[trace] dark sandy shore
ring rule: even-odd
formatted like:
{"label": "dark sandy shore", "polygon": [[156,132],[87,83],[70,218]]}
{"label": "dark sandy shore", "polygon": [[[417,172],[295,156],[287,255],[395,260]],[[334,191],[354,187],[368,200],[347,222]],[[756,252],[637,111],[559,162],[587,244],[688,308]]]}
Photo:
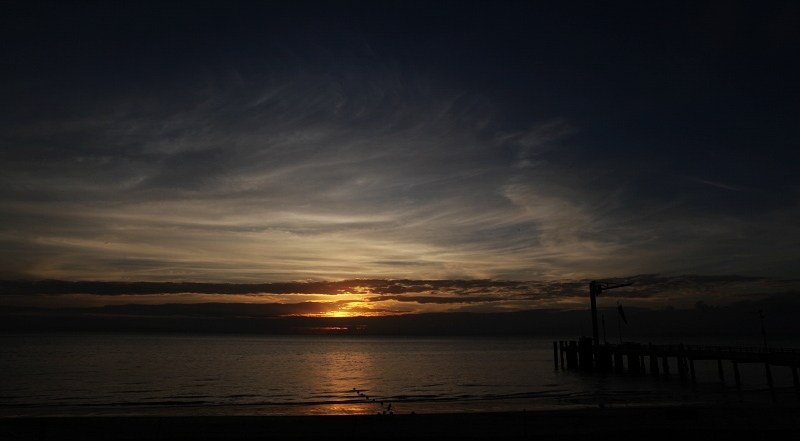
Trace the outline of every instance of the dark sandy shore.
{"label": "dark sandy shore", "polygon": [[207,417],[185,416],[163,417],[84,417],[0,418],[0,440],[244,440],[301,438],[318,439],[376,439],[463,438],[574,439],[675,440],[727,436],[737,440],[742,436],[766,439],[800,435],[800,405],[732,405],[709,407],[694,407],[598,408],[571,410],[483,413],[369,415],[343,416],[243,416]]}

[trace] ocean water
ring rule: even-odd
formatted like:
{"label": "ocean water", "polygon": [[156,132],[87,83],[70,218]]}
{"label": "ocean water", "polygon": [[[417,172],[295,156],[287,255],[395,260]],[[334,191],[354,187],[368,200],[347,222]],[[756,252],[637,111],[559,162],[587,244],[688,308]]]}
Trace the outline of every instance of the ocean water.
{"label": "ocean water", "polygon": [[[769,399],[763,364],[740,365],[743,387],[734,387],[732,367],[725,365],[726,384],[719,381],[716,362],[696,362],[697,383],[679,379],[673,365],[670,376],[583,373],[554,366],[552,340],[529,338],[449,338],[337,336],[158,335],[148,334],[0,334],[0,416],[113,415],[274,415],[399,413],[531,410],[594,406],[658,405],[667,403],[752,401]],[[796,399],[791,392],[791,369],[772,368],[780,400]]]}

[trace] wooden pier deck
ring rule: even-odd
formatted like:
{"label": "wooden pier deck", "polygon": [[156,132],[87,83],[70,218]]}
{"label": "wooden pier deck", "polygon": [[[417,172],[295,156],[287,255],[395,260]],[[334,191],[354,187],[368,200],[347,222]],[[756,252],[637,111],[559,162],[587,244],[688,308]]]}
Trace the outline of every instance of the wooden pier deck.
{"label": "wooden pier deck", "polygon": [[553,341],[555,366],[577,368],[588,371],[613,371],[635,375],[644,374],[648,368],[653,375],[669,375],[671,366],[675,366],[680,377],[690,377],[692,381],[696,380],[694,362],[698,360],[717,360],[720,381],[724,381],[723,362],[730,362],[733,367],[735,384],[741,386],[738,365],[742,363],[763,363],[768,387],[773,388],[772,373],[772,366],[791,367],[794,386],[800,398],[800,378],[797,371],[800,366],[800,349],[792,348],[740,347],[731,346],[675,345],[660,345],[633,343],[594,345],[591,338],[584,338],[577,341]]}

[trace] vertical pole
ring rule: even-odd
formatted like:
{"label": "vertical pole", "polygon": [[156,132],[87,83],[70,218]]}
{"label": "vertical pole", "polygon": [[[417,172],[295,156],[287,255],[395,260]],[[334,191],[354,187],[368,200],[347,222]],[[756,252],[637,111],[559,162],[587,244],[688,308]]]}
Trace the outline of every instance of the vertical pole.
{"label": "vertical pole", "polygon": [[559,357],[558,356],[558,342],[553,340],[554,363],[556,368],[558,368]]}
{"label": "vertical pole", "polygon": [[605,317],[603,314],[602,319],[603,333],[603,337],[604,345],[607,345],[606,332],[606,326]]}
{"label": "vertical pole", "polygon": [[720,382],[724,383],[724,374],[722,365],[722,361],[721,357],[718,357],[717,361],[718,363],[718,371]]}
{"label": "vertical pole", "polygon": [[591,307],[592,321],[593,339],[593,343],[595,346],[599,345],[599,333],[597,319],[597,315],[596,296],[600,293],[601,289],[599,285],[595,280],[590,283],[590,297]]}
{"label": "vertical pole", "polygon": [[612,351],[607,347],[603,347],[598,353],[601,357],[602,361],[602,365],[598,365],[604,372],[611,370],[613,364],[612,359]]}
{"label": "vertical pole", "polygon": [[667,354],[664,354],[662,360],[662,366],[664,373],[665,377],[669,375],[669,369],[668,358]]}
{"label": "vertical pole", "polygon": [[736,386],[739,387],[741,386],[741,382],[739,370],[737,361],[734,359],[732,362],[734,370],[734,377]]}
{"label": "vertical pole", "polygon": [[623,373],[624,372],[624,368],[623,353],[618,350],[614,352],[614,357],[615,371],[619,373]]}
{"label": "vertical pole", "polygon": [[566,343],[565,341],[561,341],[560,344],[560,350],[561,348],[560,357],[561,367],[563,368],[565,363],[564,362],[565,351],[566,347]]}
{"label": "vertical pole", "polygon": [[767,378],[768,384],[773,402],[776,402],[776,397],[773,385],[773,377],[772,377],[770,365],[768,360],[766,361],[765,362],[765,367]]}
{"label": "vertical pole", "polygon": [[765,364],[765,368],[767,379],[768,385],[771,389],[773,386],[773,377],[772,377],[770,365],[768,361],[766,361]]}
{"label": "vertical pole", "polygon": [[650,364],[651,374],[654,375],[659,375],[658,359],[657,355],[655,353],[651,353],[650,356]]}
{"label": "vertical pole", "polygon": [[628,371],[630,375],[639,375],[641,371],[640,360],[639,355],[635,353],[628,353]]}
{"label": "vertical pole", "polygon": [[578,361],[578,349],[576,341],[569,341],[566,350],[567,354],[566,359],[567,357],[567,368],[570,369],[577,367]]}
{"label": "vertical pole", "polygon": [[690,368],[691,379],[693,383],[696,382],[696,374],[695,372],[694,361],[692,357],[688,357]]}
{"label": "vertical pole", "polygon": [[767,381],[770,388],[771,390],[773,387],[773,379],[771,371],[769,354],[765,353],[764,362],[766,375],[767,377]]}
{"label": "vertical pole", "polygon": [[594,347],[592,343],[589,339],[581,339],[578,343],[578,349],[579,357],[578,362],[581,370],[590,371],[593,369],[594,365],[593,361],[594,357]]}

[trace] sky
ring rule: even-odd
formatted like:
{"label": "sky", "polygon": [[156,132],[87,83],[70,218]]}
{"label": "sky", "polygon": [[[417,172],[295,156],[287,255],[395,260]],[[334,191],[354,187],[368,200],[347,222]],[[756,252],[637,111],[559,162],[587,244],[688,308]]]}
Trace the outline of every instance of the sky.
{"label": "sky", "polygon": [[[0,279],[29,282],[23,287],[5,284],[0,305],[100,307],[124,303],[259,302],[280,305],[315,305],[306,314],[370,315],[452,311],[500,311],[585,307],[585,285],[591,280],[639,281],[636,287],[615,291],[637,307],[711,307],[796,292],[800,247],[800,190],[798,140],[800,136],[800,6],[795,2],[265,2],[50,2],[9,2],[2,19],[0,96]],[[149,294],[111,284],[66,288],[66,282],[151,282]],[[36,282],[44,280],[66,281],[48,294]],[[180,293],[159,283],[187,284]],[[229,284],[246,286],[231,295]]]}

